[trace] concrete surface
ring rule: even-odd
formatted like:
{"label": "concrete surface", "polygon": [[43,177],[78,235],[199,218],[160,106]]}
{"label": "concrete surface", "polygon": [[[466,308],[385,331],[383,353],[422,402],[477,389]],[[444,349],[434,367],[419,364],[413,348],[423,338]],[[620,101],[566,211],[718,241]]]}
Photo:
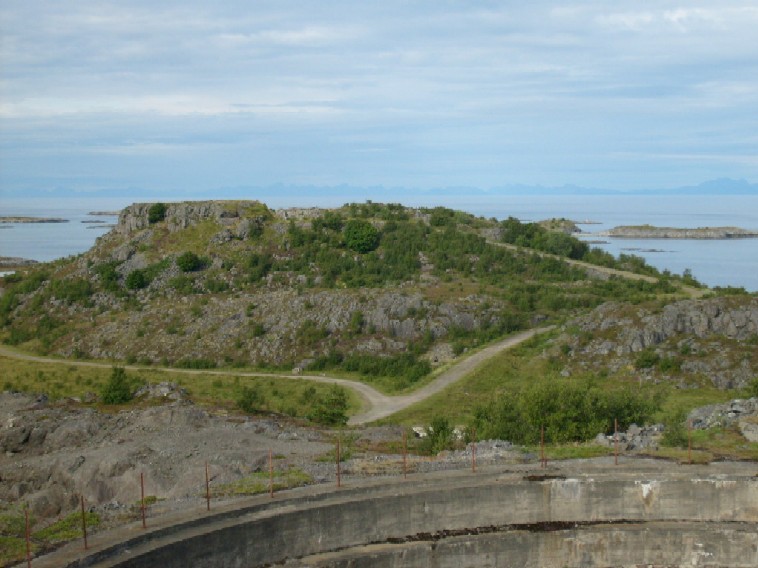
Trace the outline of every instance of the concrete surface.
{"label": "concrete surface", "polygon": [[34,562],[35,568],[96,566],[105,567],[189,566],[250,568],[289,561],[291,566],[440,566],[631,566],[638,564],[705,566],[758,566],[756,530],[758,519],[758,482],[755,464],[726,463],[707,466],[664,466],[651,460],[630,460],[616,467],[596,462],[574,462],[542,470],[535,466],[491,468],[478,473],[446,472],[395,480],[349,481],[347,488],[311,487],[280,494],[273,501],[265,496],[208,512],[150,520],[147,532],[137,525],[93,537],[91,550],[85,555],[79,542]]}

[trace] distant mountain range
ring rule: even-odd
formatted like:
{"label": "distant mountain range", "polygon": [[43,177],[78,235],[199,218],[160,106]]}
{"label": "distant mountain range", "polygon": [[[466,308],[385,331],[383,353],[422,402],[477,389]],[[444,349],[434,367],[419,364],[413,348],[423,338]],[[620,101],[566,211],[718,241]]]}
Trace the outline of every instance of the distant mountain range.
{"label": "distant mountain range", "polygon": [[311,198],[321,201],[335,200],[341,204],[347,201],[357,202],[371,200],[386,202],[403,202],[425,200],[433,201],[435,197],[465,196],[530,195],[758,195],[758,185],[747,181],[724,178],[704,182],[698,185],[669,188],[626,190],[622,191],[606,188],[594,188],[571,185],[557,186],[540,186],[513,184],[486,189],[465,186],[428,189],[398,187],[341,185],[333,186],[295,185],[277,184],[265,186],[241,186],[225,187],[206,190],[159,190],[140,188],[107,189],[92,191],[81,191],[69,188],[58,188],[54,190],[2,190],[0,198],[125,198],[137,201],[200,199],[258,199],[264,202],[268,199],[297,198],[301,203]]}

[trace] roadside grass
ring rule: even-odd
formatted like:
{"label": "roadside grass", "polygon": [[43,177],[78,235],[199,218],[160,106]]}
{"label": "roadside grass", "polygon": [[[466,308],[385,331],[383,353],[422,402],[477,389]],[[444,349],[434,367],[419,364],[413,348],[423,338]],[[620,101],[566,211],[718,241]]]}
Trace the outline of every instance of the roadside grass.
{"label": "roadside grass", "polygon": [[[331,385],[307,380],[271,377],[247,377],[221,371],[188,373],[148,368],[133,368],[126,366],[126,372],[132,385],[151,383],[173,382],[186,389],[191,399],[197,404],[210,407],[223,407],[235,413],[238,399],[243,387],[252,387],[260,393],[260,413],[272,412],[305,419],[311,411],[315,400],[326,395]],[[112,368],[82,366],[74,364],[26,361],[0,356],[0,390],[38,394],[45,393],[53,402],[68,398],[87,399],[99,394],[111,376]],[[361,399],[353,390],[345,388],[348,398],[348,414],[357,413],[362,405]],[[147,405],[156,404],[156,400],[150,401],[134,400],[127,405]],[[121,408],[99,405],[104,410]]]}

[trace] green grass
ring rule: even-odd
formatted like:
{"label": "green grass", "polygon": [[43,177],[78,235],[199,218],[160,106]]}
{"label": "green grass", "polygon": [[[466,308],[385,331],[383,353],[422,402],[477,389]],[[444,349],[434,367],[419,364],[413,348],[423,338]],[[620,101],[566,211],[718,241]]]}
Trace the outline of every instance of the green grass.
{"label": "green grass", "polygon": [[443,414],[454,424],[464,424],[470,421],[476,407],[487,403],[495,396],[520,387],[534,380],[550,380],[545,376],[556,377],[555,371],[549,369],[548,363],[535,356],[541,353],[545,339],[537,338],[528,341],[513,349],[502,352],[478,367],[470,374],[441,392],[426,400],[395,414],[381,422],[388,423],[396,423],[408,426],[423,424],[429,424],[434,416]]}
{"label": "green grass", "polygon": [[[221,497],[254,495],[268,492],[270,485],[270,473],[266,471],[264,472],[255,472],[236,481],[211,487],[211,496],[216,497]],[[273,472],[273,486],[275,491],[283,490],[297,487],[309,484],[313,481],[310,475],[296,468],[291,468],[282,472],[278,470]]]}
{"label": "green grass", "polygon": [[[580,444],[548,445],[545,448],[545,455],[546,459],[551,460],[586,459],[591,458],[601,457],[614,454],[614,449],[589,442]],[[527,446],[523,449],[532,453],[539,455],[541,450],[539,446]]]}
{"label": "green grass", "polygon": [[[130,381],[136,384],[168,382],[174,382],[187,389],[192,400],[197,404],[209,406],[222,406],[235,411],[237,398],[243,386],[253,386],[259,390],[263,397],[261,412],[274,412],[295,417],[306,417],[311,410],[313,399],[327,393],[330,385],[305,380],[270,377],[242,377],[231,371],[216,375],[209,373],[191,374],[147,368],[126,371]],[[0,356],[0,390],[13,390],[29,393],[45,393],[54,401],[69,397],[83,397],[88,393],[99,393],[110,378],[112,369],[87,367],[70,364],[44,363],[26,361]],[[348,395],[348,413],[353,414],[360,410],[362,404],[359,396],[349,389],[345,389]],[[136,399],[130,405],[148,404]]]}
{"label": "green grass", "polygon": [[[82,537],[82,517],[80,512],[74,512],[62,519],[43,529],[36,532],[32,535],[35,540],[39,540],[48,543],[58,543]],[[88,530],[97,526],[100,522],[100,517],[96,513],[90,512],[85,513]]]}

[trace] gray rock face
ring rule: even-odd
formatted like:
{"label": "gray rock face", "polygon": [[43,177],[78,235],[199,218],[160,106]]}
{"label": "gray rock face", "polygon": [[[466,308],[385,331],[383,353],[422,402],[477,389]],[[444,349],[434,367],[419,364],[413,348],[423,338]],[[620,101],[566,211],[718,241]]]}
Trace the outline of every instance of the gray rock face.
{"label": "gray rock face", "polygon": [[687,419],[691,424],[694,429],[705,429],[715,427],[727,427],[733,425],[742,421],[746,418],[758,415],[758,398],[751,398],[749,399],[736,399],[723,404],[709,405],[695,409],[689,413]]}
{"label": "gray rock face", "polygon": [[628,451],[646,449],[657,449],[664,427],[662,424],[658,424],[641,427],[634,424],[629,426],[626,432],[619,432],[615,435],[606,435],[602,433],[598,434],[595,439],[596,444],[606,447],[614,447],[617,442],[620,451]]}
{"label": "gray rock face", "polygon": [[658,312],[611,303],[602,305],[589,314],[572,322],[590,338],[580,339],[576,336],[565,339],[573,355],[581,359],[602,359],[606,368],[619,369],[625,366],[633,366],[638,353],[651,349],[661,358],[679,361],[681,372],[694,377],[705,376],[720,388],[732,388],[746,386],[758,373],[751,348],[758,336],[758,298],[741,297],[736,298],[720,298],[681,301],[665,306]]}
{"label": "gray rock face", "polygon": [[[213,220],[226,227],[233,227],[239,239],[249,234],[251,225],[258,221],[268,211],[263,204],[256,201],[199,201],[166,204],[166,210],[165,223],[170,232],[176,232],[204,220]],[[149,203],[137,203],[126,208],[120,213],[118,223],[114,229],[117,234],[128,235],[149,227],[149,210],[155,204]]]}

